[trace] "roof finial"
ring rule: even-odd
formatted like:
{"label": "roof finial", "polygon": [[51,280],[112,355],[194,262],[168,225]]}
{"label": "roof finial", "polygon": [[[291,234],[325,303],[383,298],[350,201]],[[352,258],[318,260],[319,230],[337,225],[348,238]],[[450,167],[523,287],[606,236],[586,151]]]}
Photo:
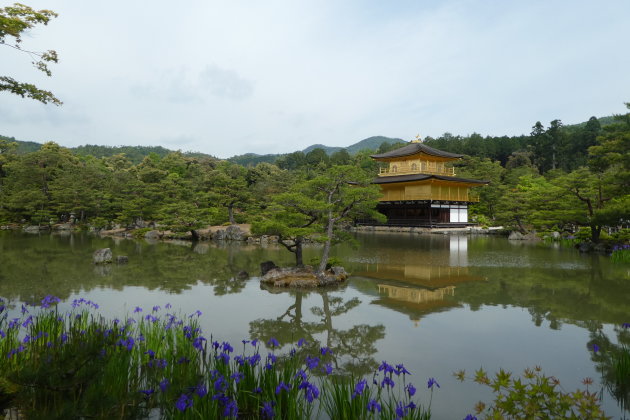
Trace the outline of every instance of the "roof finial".
{"label": "roof finial", "polygon": [[419,134],[417,134],[414,140],[411,140],[411,143],[422,143],[422,141]]}

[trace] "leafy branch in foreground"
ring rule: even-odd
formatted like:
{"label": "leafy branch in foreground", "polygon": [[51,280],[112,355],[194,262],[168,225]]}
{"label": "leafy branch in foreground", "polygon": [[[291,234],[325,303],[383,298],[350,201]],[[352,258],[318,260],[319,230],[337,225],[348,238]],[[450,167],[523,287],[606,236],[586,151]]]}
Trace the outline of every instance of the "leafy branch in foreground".
{"label": "leafy branch in foreground", "polygon": [[[39,24],[47,25],[51,19],[58,16],[55,12],[48,10],[41,10],[37,11],[26,5],[15,3],[14,5],[0,8],[0,44],[28,54],[35,61],[31,62],[35,68],[48,76],[52,74],[47,63],[58,63],[58,56],[55,50],[41,51],[26,50],[21,47],[23,33]],[[19,82],[9,76],[0,76],[0,91],[6,91],[24,97],[30,98],[46,104],[50,102],[56,105],[62,105],[61,101],[48,91],[37,88],[34,84]],[[8,42],[8,38],[13,38],[13,43]]]}
{"label": "leafy branch in foreground", "polygon": [[[476,404],[475,409],[476,415],[484,414],[486,419],[531,419],[536,418],[589,419],[598,420],[609,419],[600,407],[597,393],[588,391],[588,385],[592,383],[592,379],[588,378],[583,380],[583,384],[587,386],[586,390],[577,390],[573,392],[565,392],[560,386],[560,381],[552,376],[546,376],[537,365],[534,369],[528,368],[524,370],[523,379],[501,369],[491,379],[482,368],[477,370],[471,379],[475,382],[491,389],[496,396],[491,406],[481,401]],[[463,382],[466,378],[466,373],[463,369],[453,374],[457,379]],[[468,415],[466,419],[477,419],[472,415]]]}

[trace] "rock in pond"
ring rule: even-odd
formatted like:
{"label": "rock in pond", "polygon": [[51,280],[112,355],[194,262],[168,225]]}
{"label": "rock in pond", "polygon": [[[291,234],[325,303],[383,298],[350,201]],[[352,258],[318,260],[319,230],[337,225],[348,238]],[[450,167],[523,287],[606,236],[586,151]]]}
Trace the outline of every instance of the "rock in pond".
{"label": "rock in pond", "polygon": [[512,231],[509,235],[508,240],[523,240],[523,234],[517,231]]}
{"label": "rock in pond", "polygon": [[127,264],[129,260],[127,256],[117,256],[116,259],[116,263],[119,264]]}
{"label": "rock in pond", "polygon": [[263,276],[267,274],[267,272],[271,270],[272,269],[278,268],[273,261],[265,261],[260,264],[261,274]]}
{"label": "rock in pond", "polygon": [[93,256],[93,260],[94,264],[102,264],[111,263],[113,258],[111,249],[109,248],[102,248],[104,249],[99,249],[94,252]]}
{"label": "rock in pond", "polygon": [[334,267],[324,273],[318,276],[312,266],[305,266],[303,267],[288,267],[283,268],[277,267],[270,269],[261,279],[261,283],[277,287],[308,288],[319,287],[337,284],[343,282],[349,276],[343,267]]}
{"label": "rock in pond", "polygon": [[150,230],[152,231],[148,231],[144,234],[144,238],[146,239],[153,240],[157,240],[161,238],[162,236],[160,232],[156,230]]}

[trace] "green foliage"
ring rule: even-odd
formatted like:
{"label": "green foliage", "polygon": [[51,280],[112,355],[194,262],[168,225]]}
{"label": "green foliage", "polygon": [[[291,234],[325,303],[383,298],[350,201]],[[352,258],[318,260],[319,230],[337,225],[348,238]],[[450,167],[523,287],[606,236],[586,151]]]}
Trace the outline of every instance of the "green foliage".
{"label": "green foliage", "polygon": [[[14,5],[0,8],[0,45],[5,45],[27,54],[35,59],[32,64],[38,70],[51,77],[51,72],[48,67],[48,63],[58,63],[57,53],[53,50],[41,52],[25,50],[21,47],[23,33],[37,25],[47,25],[51,19],[57,17],[57,14],[49,10],[41,10],[37,11],[23,4],[15,3]],[[34,84],[19,82],[8,76],[0,76],[0,91],[4,91],[24,97],[30,98],[46,104],[50,102],[56,105],[63,104],[51,92],[37,88]]]}
{"label": "green foliage", "polygon": [[611,237],[614,241],[621,243],[630,243],[630,228],[623,228],[612,234]]}
{"label": "green foliage", "polygon": [[[476,415],[484,414],[486,419],[502,419],[506,418],[517,419],[551,418],[556,419],[609,419],[602,410],[599,404],[598,394],[587,389],[567,392],[560,387],[560,381],[554,377],[549,377],[544,374],[539,366],[532,369],[526,368],[521,378],[501,369],[492,378],[482,369],[477,370],[472,380],[477,383],[491,389],[495,396],[494,401],[490,404],[479,402],[475,407]],[[466,374],[464,370],[454,373],[456,378],[463,382],[466,378]]]}
{"label": "green foliage", "polygon": [[[353,167],[367,186],[378,171],[378,163],[369,156],[401,145],[397,139],[378,137],[367,139],[345,149],[338,148],[330,153],[316,145],[305,150],[280,156],[276,164],[247,162],[248,167],[229,162],[220,162],[210,156],[191,153],[172,152],[160,147],[105,147],[88,145],[68,150],[51,143],[31,150],[31,144],[0,136],[0,216],[4,222],[39,223],[66,221],[73,215],[82,224],[97,220],[100,227],[115,222],[129,227],[142,226],[141,221],[155,221],[174,231],[182,232],[210,224],[237,223],[254,223],[259,234],[283,235],[283,245],[295,248],[295,239],[327,230],[323,215],[325,209],[312,201],[323,202],[322,186],[315,183],[343,168]],[[630,157],[630,127],[628,113],[617,117],[614,124],[603,125],[594,117],[580,126],[563,127],[559,120],[552,121],[548,127],[536,123],[530,136],[508,137],[457,136],[447,133],[435,139],[427,137],[426,144],[443,150],[470,155],[454,164],[457,176],[491,181],[489,185],[476,188],[481,200],[469,206],[471,219],[485,226],[502,225],[524,232],[546,230],[554,226],[563,231],[571,231],[577,227],[590,227],[591,241],[598,242],[603,228],[623,226],[628,217],[630,202]],[[333,240],[346,240],[342,230],[358,213],[353,214],[334,223]],[[334,193],[352,200],[353,192],[345,185]],[[317,221],[310,222],[311,232],[299,232],[310,219],[309,212],[318,214]],[[375,200],[368,200],[371,204],[362,207],[368,213],[373,210]],[[331,234],[319,235],[324,244]],[[32,152],[20,154],[21,146]],[[281,210],[288,205],[293,206],[291,211]],[[299,215],[298,204],[306,213]]]}

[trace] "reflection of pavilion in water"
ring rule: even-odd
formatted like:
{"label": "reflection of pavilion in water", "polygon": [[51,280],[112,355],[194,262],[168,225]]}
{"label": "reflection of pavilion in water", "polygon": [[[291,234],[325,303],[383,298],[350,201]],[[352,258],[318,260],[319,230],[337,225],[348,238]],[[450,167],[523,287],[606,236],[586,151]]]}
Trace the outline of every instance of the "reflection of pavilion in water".
{"label": "reflection of pavilion in water", "polygon": [[467,265],[467,237],[454,236],[449,238],[449,250],[444,249],[413,252],[407,252],[374,264],[367,264],[353,274],[365,277],[379,279],[378,286],[379,298],[371,302],[407,314],[416,324],[423,315],[446,310],[461,306],[455,298],[456,285],[463,282],[483,280],[483,277],[470,275]]}

